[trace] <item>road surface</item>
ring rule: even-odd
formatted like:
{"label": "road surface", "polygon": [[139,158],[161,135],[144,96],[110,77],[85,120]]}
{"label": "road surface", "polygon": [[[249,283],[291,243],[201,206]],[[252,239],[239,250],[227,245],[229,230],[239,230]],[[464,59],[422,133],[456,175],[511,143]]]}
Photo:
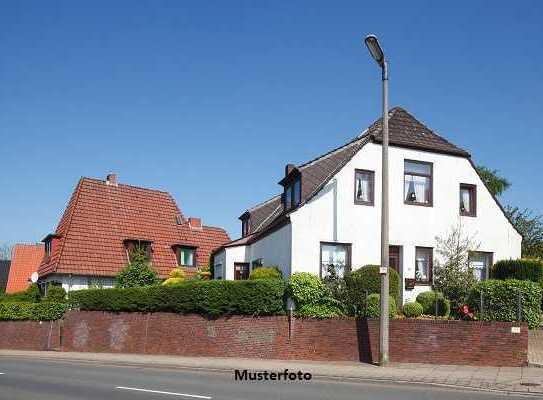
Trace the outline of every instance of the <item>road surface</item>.
{"label": "road surface", "polygon": [[188,399],[213,400],[256,400],[302,399],[313,400],[326,399],[355,400],[428,400],[432,399],[455,400],[526,399],[527,397],[485,392],[458,390],[440,387],[380,382],[348,382],[314,379],[304,382],[287,383],[283,382],[243,382],[235,381],[234,374],[227,373],[137,366],[122,366],[76,361],[38,360],[13,357],[0,357],[0,400],[28,400],[32,399],[47,400],[84,399],[143,400]]}

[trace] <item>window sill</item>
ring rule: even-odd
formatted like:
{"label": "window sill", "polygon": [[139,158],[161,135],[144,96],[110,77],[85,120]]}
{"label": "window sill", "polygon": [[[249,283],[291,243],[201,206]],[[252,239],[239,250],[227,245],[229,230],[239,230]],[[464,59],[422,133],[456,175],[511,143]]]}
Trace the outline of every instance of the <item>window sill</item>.
{"label": "window sill", "polygon": [[417,286],[432,286],[432,283],[429,281],[416,281],[415,284]]}
{"label": "window sill", "polygon": [[474,218],[478,216],[475,214],[460,213],[460,216],[466,217],[470,217]]}
{"label": "window sill", "polygon": [[374,202],[372,201],[359,201],[355,200],[354,203],[356,205],[357,205],[374,206]]}
{"label": "window sill", "polygon": [[404,204],[407,205],[417,206],[428,207],[433,207],[433,203],[420,203],[414,202],[404,201]]}

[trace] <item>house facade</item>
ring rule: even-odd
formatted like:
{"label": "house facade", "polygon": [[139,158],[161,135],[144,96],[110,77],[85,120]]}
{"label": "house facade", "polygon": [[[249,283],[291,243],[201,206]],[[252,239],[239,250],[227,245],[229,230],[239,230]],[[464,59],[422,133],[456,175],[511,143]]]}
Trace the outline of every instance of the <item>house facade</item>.
{"label": "house facade", "polygon": [[[340,273],[370,264],[380,264],[381,190],[381,159],[382,121],[378,120],[352,141],[300,166],[286,165],[284,178],[278,183],[283,187],[281,193],[241,214],[242,237],[223,246],[214,253],[214,273],[216,279],[245,279],[253,268],[259,265],[277,265],[286,277],[295,272],[309,272],[323,277],[331,264]],[[479,279],[487,279],[489,267],[498,260],[520,257],[522,237],[511,224],[498,201],[489,191],[477,173],[469,153],[449,142],[418,121],[403,108],[393,108],[389,114],[390,147],[389,151],[390,265],[399,272],[403,302],[414,300],[419,293],[431,289],[434,264],[440,260],[436,250],[436,236],[445,238],[454,227],[472,238],[477,245],[470,254],[470,260]]]}
{"label": "house facade", "polygon": [[44,238],[44,253],[39,266],[39,283],[45,287],[50,282],[61,284],[67,291],[87,288],[91,286],[112,287],[119,272],[128,264],[131,250],[137,246],[145,249],[151,264],[161,278],[166,278],[172,269],[179,265],[189,275],[195,274],[198,269],[208,265],[211,252],[230,240],[223,228],[202,225],[200,218],[185,218],[172,196],[166,192],[117,183],[117,176],[111,173],[105,180],[81,178],[55,231]]}

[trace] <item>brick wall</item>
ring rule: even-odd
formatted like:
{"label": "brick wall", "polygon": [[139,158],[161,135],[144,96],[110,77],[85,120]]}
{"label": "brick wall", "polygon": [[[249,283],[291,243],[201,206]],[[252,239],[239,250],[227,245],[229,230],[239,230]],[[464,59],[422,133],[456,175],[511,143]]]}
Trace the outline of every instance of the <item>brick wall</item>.
{"label": "brick wall", "polygon": [[[287,317],[280,316],[255,318],[240,316],[210,320],[196,315],[88,312],[68,312],[62,323],[62,332],[59,322],[0,322],[0,348],[43,350],[58,348],[62,336],[61,351],[104,352],[113,352],[194,356],[237,357],[337,361],[353,361],[378,362],[379,320],[356,320],[351,318],[323,320],[303,319],[289,321]],[[527,328],[524,324],[520,334],[511,334],[512,323],[453,321],[413,320],[390,321],[390,358],[392,362],[420,362],[425,363],[512,366],[526,365],[528,340]]]}

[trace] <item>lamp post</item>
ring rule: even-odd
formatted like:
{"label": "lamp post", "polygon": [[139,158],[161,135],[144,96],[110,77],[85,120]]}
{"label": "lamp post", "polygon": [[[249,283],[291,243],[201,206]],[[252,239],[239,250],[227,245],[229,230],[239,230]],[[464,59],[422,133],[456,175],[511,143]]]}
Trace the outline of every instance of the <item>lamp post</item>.
{"label": "lamp post", "polygon": [[381,279],[380,306],[380,365],[384,366],[388,364],[389,358],[389,280],[388,272],[389,260],[389,214],[388,153],[389,142],[388,121],[388,63],[376,35],[368,35],[365,39],[365,43],[371,55],[382,69],[382,114],[382,194],[381,219],[381,265],[380,269]]}

